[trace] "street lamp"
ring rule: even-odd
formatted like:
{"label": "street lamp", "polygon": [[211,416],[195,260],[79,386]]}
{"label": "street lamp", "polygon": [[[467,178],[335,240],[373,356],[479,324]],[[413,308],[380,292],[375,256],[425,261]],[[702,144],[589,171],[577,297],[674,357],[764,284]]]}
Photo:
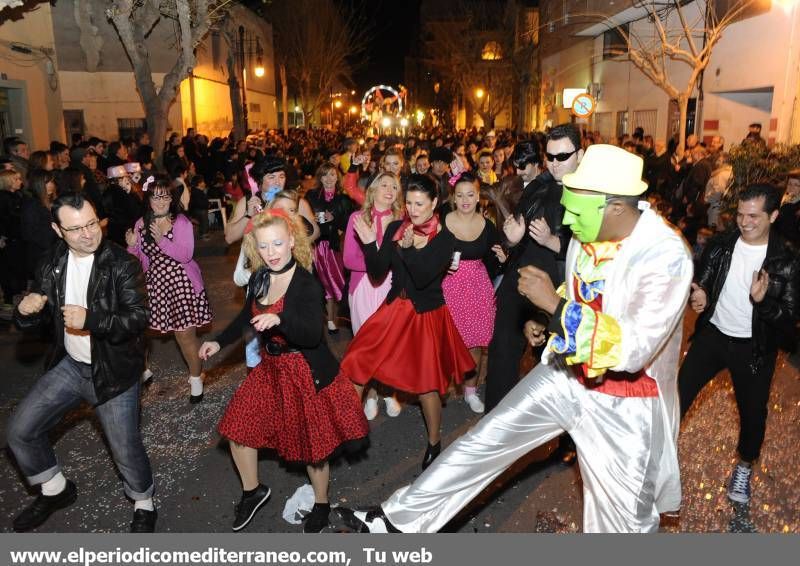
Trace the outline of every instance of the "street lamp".
{"label": "street lamp", "polygon": [[239,63],[242,80],[241,86],[242,92],[243,121],[246,136],[248,128],[247,84],[246,62],[256,58],[256,63],[253,70],[256,77],[263,77],[265,74],[265,68],[263,64],[263,51],[260,44],[260,39],[252,34],[246,35],[246,31],[244,26],[240,25],[238,30],[239,36],[238,47]]}
{"label": "street lamp", "polygon": [[481,88],[477,88],[475,91],[475,95],[479,100],[483,98],[485,94],[485,91]]}
{"label": "street lamp", "polygon": [[334,103],[335,108],[340,109],[342,106],[342,101],[337,99]]}

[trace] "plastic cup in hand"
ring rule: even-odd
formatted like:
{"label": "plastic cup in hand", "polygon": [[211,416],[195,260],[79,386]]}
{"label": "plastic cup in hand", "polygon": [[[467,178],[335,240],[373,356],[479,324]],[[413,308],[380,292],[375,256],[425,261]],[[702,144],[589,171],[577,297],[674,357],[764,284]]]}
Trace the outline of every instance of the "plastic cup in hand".
{"label": "plastic cup in hand", "polygon": [[453,254],[450,266],[449,270],[450,269],[451,271],[455,271],[458,269],[460,261],[461,252],[456,250]]}

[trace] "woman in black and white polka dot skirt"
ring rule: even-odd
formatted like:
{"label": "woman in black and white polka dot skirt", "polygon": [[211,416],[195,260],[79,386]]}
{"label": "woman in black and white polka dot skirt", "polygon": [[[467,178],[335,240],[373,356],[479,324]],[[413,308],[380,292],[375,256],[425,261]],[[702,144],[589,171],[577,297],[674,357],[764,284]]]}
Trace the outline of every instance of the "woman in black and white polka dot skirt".
{"label": "woman in black and white polka dot skirt", "polygon": [[126,235],[128,251],[140,259],[145,274],[149,303],[149,328],[164,333],[173,333],[189,369],[190,403],[202,401],[203,393],[202,363],[198,355],[199,344],[195,330],[210,323],[213,317],[199,266],[193,258],[194,238],[192,223],[185,215],[169,180],[164,177],[148,177],[143,186],[147,208],[145,214]]}

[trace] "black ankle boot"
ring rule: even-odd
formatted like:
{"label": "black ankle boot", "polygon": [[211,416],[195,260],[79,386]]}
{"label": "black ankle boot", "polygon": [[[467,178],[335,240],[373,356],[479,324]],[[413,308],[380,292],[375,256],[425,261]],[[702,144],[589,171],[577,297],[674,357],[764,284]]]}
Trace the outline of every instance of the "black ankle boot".
{"label": "black ankle boot", "polygon": [[303,531],[305,533],[318,533],[330,525],[329,517],[331,508],[329,503],[315,503],[312,509],[306,517],[305,516]]}
{"label": "black ankle boot", "polygon": [[436,457],[438,457],[441,451],[441,441],[432,446],[429,442],[423,459],[422,466],[423,471],[429,467]]}

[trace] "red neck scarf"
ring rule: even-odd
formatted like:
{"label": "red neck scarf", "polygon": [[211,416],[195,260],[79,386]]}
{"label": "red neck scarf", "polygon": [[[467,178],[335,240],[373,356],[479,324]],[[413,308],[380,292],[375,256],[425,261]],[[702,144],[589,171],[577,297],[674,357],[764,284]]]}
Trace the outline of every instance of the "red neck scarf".
{"label": "red neck scarf", "polygon": [[379,211],[373,207],[371,211],[371,215],[372,225],[375,227],[378,245],[381,245],[383,240],[383,228],[382,224],[384,218],[392,214],[392,210],[391,208],[384,211]]}
{"label": "red neck scarf", "polygon": [[426,237],[428,243],[438,234],[439,220],[438,216],[435,211],[431,218],[422,224],[420,225],[414,225],[406,213],[401,225],[398,229],[393,238],[393,241],[398,241],[402,239],[405,232],[409,226],[413,226],[413,232],[417,235]]}

